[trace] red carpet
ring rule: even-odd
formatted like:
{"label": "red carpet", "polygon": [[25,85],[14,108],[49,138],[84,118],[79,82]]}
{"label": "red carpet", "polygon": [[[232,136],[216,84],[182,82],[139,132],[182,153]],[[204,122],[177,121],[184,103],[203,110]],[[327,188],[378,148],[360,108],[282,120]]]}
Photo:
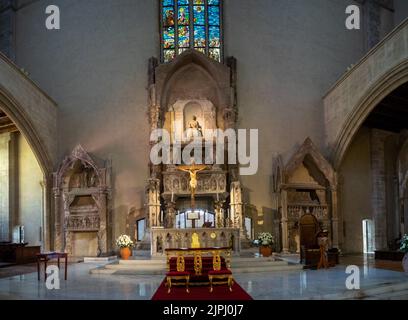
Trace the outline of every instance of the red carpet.
{"label": "red carpet", "polygon": [[214,286],[214,290],[211,294],[209,291],[209,286],[190,286],[190,293],[187,293],[185,287],[183,286],[172,287],[171,293],[169,295],[167,292],[167,287],[165,287],[165,280],[162,283],[154,295],[153,294],[152,300],[203,300],[211,301],[212,300],[227,300],[225,301],[233,300],[237,301],[241,300],[253,300],[251,296],[240,286],[235,282],[232,288],[233,292],[230,292],[227,285],[220,285]]}

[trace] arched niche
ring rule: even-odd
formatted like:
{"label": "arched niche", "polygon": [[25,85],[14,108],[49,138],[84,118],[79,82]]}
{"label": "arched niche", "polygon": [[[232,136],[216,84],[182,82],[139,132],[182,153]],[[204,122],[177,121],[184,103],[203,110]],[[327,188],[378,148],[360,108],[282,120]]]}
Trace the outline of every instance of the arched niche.
{"label": "arched niche", "polygon": [[104,161],[96,161],[84,150],[82,146],[78,145],[69,156],[64,159],[58,171],[54,173],[54,187],[55,223],[55,246],[56,250],[66,252],[71,255],[82,257],[83,256],[100,256],[109,252],[109,248],[108,241],[110,234],[108,226],[110,206],[109,202],[111,189],[110,170],[109,166]]}
{"label": "arched niche", "polygon": [[153,127],[165,127],[166,114],[180,101],[190,102],[191,101],[207,101],[213,105],[215,118],[219,128],[226,128],[233,127],[236,118],[232,116],[235,112],[235,85],[234,78],[235,70],[226,65],[217,62],[194,50],[187,50],[170,63],[162,64],[156,67],[152,72],[155,75],[150,77],[155,81],[151,84],[150,91],[150,99],[151,105],[150,120]]}
{"label": "arched niche", "polygon": [[330,230],[330,233],[333,240],[333,246],[338,247],[338,228],[337,205],[337,176],[331,165],[321,154],[309,137],[305,141],[284,167],[282,180],[278,190],[280,190],[280,199],[282,214],[282,243],[283,251],[294,251],[296,242],[295,238],[299,235],[299,222],[304,215],[308,214],[312,214],[323,228]]}
{"label": "arched niche", "polygon": [[195,99],[191,100],[178,100],[169,108],[169,112],[167,113],[164,127],[169,129],[170,132],[178,137],[186,138],[188,131],[190,122],[192,121],[194,116],[195,116],[204,134],[206,129],[217,129],[216,115],[216,111],[215,107],[211,101],[202,99],[201,100]]}

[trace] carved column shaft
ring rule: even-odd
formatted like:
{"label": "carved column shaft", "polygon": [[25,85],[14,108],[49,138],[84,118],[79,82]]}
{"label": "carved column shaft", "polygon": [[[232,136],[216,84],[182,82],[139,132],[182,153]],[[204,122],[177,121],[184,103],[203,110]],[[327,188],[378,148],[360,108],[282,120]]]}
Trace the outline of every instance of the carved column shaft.
{"label": "carved column shaft", "polygon": [[388,135],[386,132],[374,129],[371,132],[371,167],[372,189],[372,193],[371,198],[373,217],[375,228],[375,250],[387,249],[387,235],[386,230],[387,230],[386,207],[386,192],[385,169],[385,140]]}
{"label": "carved column shaft", "polygon": [[102,254],[107,253],[107,215],[106,217],[107,209],[107,202],[106,200],[107,196],[104,190],[100,190],[98,197],[99,203],[99,209],[100,225],[99,227],[98,238],[99,254]]}
{"label": "carved column shaft", "polygon": [[335,248],[339,248],[339,223],[337,207],[338,206],[337,199],[337,193],[336,189],[331,191],[332,195],[331,197],[332,199],[332,246]]}
{"label": "carved column shaft", "polygon": [[282,230],[282,249],[283,253],[288,253],[289,251],[289,240],[288,219],[287,196],[287,192],[286,190],[282,190],[282,216],[281,220]]}
{"label": "carved column shaft", "polygon": [[63,226],[61,222],[62,211],[61,208],[61,195],[60,190],[56,189],[54,189],[54,200],[55,220],[54,225],[55,223],[55,238],[54,249],[57,251],[62,252],[63,248]]}

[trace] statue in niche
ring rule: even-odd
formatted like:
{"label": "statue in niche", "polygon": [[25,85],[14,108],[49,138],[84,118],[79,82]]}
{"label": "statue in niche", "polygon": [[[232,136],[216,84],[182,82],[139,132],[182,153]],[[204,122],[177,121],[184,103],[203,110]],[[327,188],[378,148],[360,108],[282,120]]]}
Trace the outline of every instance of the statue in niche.
{"label": "statue in niche", "polygon": [[96,174],[94,170],[91,170],[88,175],[87,183],[88,187],[96,187],[97,182],[97,178]]}
{"label": "statue in niche", "polygon": [[187,139],[189,139],[197,137],[202,137],[203,135],[202,128],[200,124],[197,120],[197,116],[193,116],[193,118],[188,124],[187,135]]}
{"label": "statue in niche", "polygon": [[79,174],[74,174],[71,179],[72,179],[72,185],[71,183],[72,188],[80,188],[81,186],[81,178]]}

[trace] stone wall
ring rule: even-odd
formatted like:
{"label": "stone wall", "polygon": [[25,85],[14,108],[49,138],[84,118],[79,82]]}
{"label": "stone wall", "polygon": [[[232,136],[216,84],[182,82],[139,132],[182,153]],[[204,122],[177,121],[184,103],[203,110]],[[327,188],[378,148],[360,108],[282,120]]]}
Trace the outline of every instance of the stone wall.
{"label": "stone wall", "polygon": [[15,9],[16,9],[14,0],[0,0],[0,51],[13,61],[15,58]]}
{"label": "stone wall", "polygon": [[28,144],[26,139],[20,134],[18,138],[18,206],[18,214],[19,224],[24,226],[25,238],[25,242],[27,242],[31,245],[41,245],[43,240],[42,220],[44,211],[42,183],[44,180],[43,174],[33,152]]}
{"label": "stone wall", "polygon": [[367,128],[362,128],[353,141],[345,157],[339,170],[339,210],[342,214],[340,216],[339,227],[340,247],[344,252],[361,253],[363,249],[362,221],[365,219],[372,219],[371,198],[370,152],[370,130]]}
{"label": "stone wall", "polygon": [[10,134],[6,133],[0,135],[0,192],[1,196],[0,207],[0,241],[10,241],[10,231],[9,226],[10,222],[9,193],[9,182],[10,178],[9,173],[9,148]]}

